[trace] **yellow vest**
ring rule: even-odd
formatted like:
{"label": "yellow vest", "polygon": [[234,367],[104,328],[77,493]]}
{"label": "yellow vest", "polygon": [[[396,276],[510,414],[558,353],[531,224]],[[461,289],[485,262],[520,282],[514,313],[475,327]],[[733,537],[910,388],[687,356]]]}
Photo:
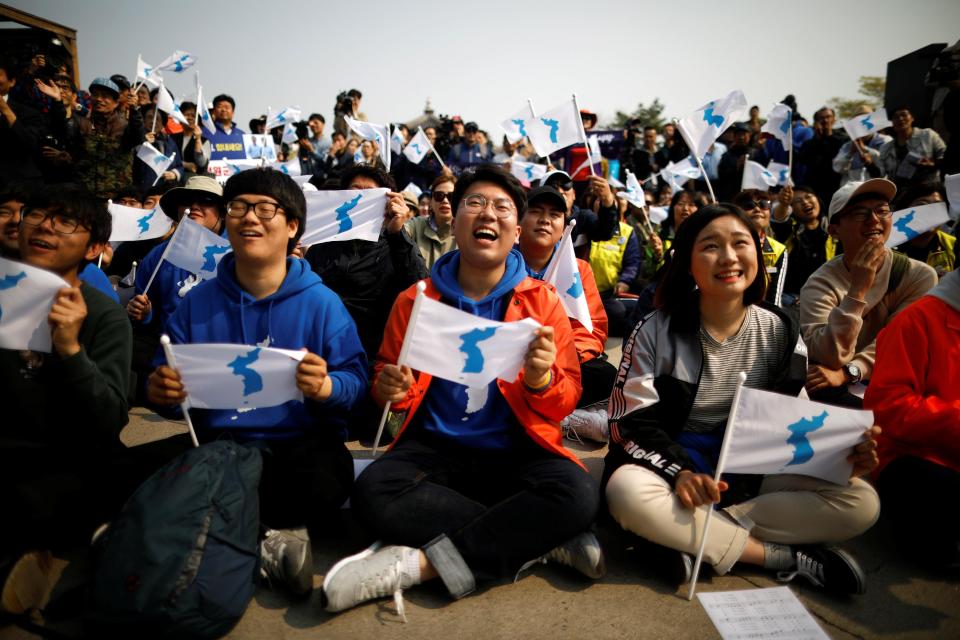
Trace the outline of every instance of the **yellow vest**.
{"label": "yellow vest", "polygon": [[618,281],[622,266],[623,258],[630,235],[634,231],[629,225],[621,221],[619,225],[619,232],[606,241],[595,241],[591,243],[589,262],[597,284],[598,289],[601,293],[612,289]]}

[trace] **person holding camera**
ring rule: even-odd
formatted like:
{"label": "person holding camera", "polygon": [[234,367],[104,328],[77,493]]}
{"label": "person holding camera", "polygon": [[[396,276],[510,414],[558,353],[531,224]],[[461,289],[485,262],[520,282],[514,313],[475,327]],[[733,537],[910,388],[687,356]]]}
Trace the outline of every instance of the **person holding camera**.
{"label": "person holding camera", "polygon": [[366,115],[360,112],[360,105],[362,98],[362,93],[357,89],[350,89],[349,91],[339,93],[337,96],[334,109],[335,116],[334,127],[334,131],[341,133],[347,138],[349,135],[349,127],[345,119],[346,115],[356,120],[367,121]]}

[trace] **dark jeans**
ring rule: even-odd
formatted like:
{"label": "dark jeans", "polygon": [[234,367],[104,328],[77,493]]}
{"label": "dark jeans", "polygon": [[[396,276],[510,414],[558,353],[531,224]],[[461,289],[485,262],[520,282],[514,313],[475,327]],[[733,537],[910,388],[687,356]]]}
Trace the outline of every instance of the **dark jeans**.
{"label": "dark jeans", "polygon": [[617,375],[617,368],[607,361],[604,353],[600,356],[580,363],[581,382],[583,391],[576,408],[581,408],[591,405],[609,398]]}
{"label": "dark jeans", "polygon": [[[547,452],[528,440],[509,452],[490,452],[462,449],[419,431],[406,437],[363,472],[357,480],[352,501],[355,514],[385,542],[421,548],[440,536],[447,538],[476,578],[482,580],[513,578],[523,563],[541,556],[589,527],[596,514],[599,496],[597,485],[587,472],[569,460]],[[450,585],[442,567],[433,562],[444,581]]]}
{"label": "dark jeans", "polygon": [[926,565],[937,568],[960,568],[960,517],[955,506],[955,498],[960,492],[960,473],[946,467],[915,457],[901,457],[889,463],[880,474],[877,484],[883,510],[892,527],[899,551]]}
{"label": "dark jeans", "polygon": [[637,304],[637,299],[631,298],[622,298],[614,296],[612,291],[601,292],[601,297],[606,314],[608,318],[608,328],[609,336],[614,337],[622,337],[632,329],[632,326],[628,326],[628,320]]}

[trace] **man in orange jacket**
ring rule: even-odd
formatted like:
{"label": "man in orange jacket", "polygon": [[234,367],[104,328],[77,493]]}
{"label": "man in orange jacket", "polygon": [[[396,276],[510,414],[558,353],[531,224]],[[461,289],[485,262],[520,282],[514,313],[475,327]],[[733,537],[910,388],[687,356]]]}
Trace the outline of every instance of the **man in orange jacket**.
{"label": "man in orange jacket", "polygon": [[597,538],[587,531],[599,505],[597,486],[573,454],[564,448],[558,422],[574,408],[581,394],[580,373],[572,329],[553,287],[528,277],[522,256],[514,247],[527,200],[519,181],[501,168],[486,164],[462,175],[453,194],[453,228],[459,250],[443,255],[433,267],[425,295],[484,318],[509,322],[531,317],[542,325],[526,352],[523,369],[512,382],[496,380],[480,391],[396,365],[416,291],[414,286],[400,295],[393,307],[377,359],[372,395],[381,404],[391,401],[393,409],[407,414],[395,446],[359,476],[352,501],[354,511],[385,543],[338,562],[324,579],[324,605],[328,611],[341,611],[367,600],[393,594],[400,608],[401,590],[439,576],[455,599],[474,591],[477,580],[511,579],[533,562],[552,560],[574,567],[592,579],[600,577],[605,567]]}

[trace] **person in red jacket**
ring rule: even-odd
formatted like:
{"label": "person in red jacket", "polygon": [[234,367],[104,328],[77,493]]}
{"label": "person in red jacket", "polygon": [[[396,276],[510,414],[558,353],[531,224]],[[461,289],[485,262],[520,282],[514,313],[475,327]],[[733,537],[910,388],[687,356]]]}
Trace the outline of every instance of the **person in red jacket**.
{"label": "person in red jacket", "polygon": [[938,285],[895,317],[878,335],[874,372],[864,399],[865,407],[872,410],[883,431],[878,438],[879,465],[874,473],[884,510],[892,523],[899,548],[927,565],[954,570],[960,568],[960,517],[950,500],[960,492],[960,271],[947,273]]}
{"label": "person in red jacket", "polygon": [[[606,441],[609,433],[607,423],[606,402],[610,395],[618,370],[607,361],[604,350],[608,332],[608,320],[590,264],[577,258],[577,265],[584,294],[588,304],[593,327],[591,332],[578,319],[570,318],[579,362],[583,393],[575,411],[560,423],[565,431],[573,429],[574,437],[584,437],[598,441]],[[527,210],[520,221],[519,247],[531,277],[542,280],[571,215],[565,197],[552,186],[541,186],[530,191],[527,196]]]}
{"label": "person in red jacket", "polygon": [[600,500],[596,484],[573,454],[563,447],[559,421],[574,408],[581,394],[580,373],[572,329],[553,286],[528,277],[521,253],[514,248],[527,199],[518,180],[498,166],[485,165],[461,175],[452,197],[454,232],[459,250],[443,255],[434,265],[424,294],[479,317],[508,322],[530,317],[542,325],[528,348],[522,370],[513,381],[498,380],[476,390],[396,365],[417,290],[411,286],[395,301],[375,365],[373,397],[407,415],[393,448],[374,462],[358,478],[352,499],[354,513],[389,546],[376,546],[334,564],[323,581],[325,609],[339,612],[367,600],[393,594],[402,617],[401,590],[439,576],[454,599],[474,591],[477,581],[511,579],[533,562],[553,560],[573,567],[593,579],[604,572],[603,555],[594,534],[587,532]]}

